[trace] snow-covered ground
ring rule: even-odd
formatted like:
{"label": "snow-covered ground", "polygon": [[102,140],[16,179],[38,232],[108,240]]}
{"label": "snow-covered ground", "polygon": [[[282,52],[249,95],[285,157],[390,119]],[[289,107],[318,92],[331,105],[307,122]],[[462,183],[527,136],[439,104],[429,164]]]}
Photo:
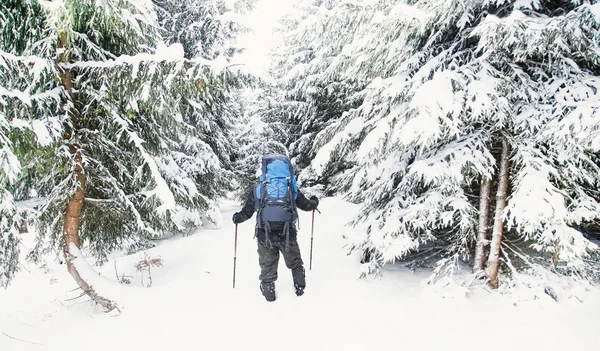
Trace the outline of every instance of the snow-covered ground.
{"label": "snow-covered ground", "polygon": [[253,231],[254,219],[239,225],[236,288],[232,288],[234,226],[228,219],[240,207],[228,202],[223,207],[225,222],[222,228],[200,230],[191,236],[164,240],[155,248],[147,251],[150,257],[161,256],[163,268],[152,268],[153,286],[142,287],[140,275],[132,265],[142,257],[142,253],[116,258],[118,273],[132,276],[130,285],[117,284],[113,261],[101,268],[100,287],[119,303],[122,313],[104,313],[83,299],[68,301],[79,294],[64,266],[50,260],[44,267],[26,265],[8,289],[0,291],[0,351],[38,350],[292,350],[371,350],[380,348],[410,350],[595,350],[599,343],[600,295],[595,289],[580,293],[579,299],[566,297],[557,303],[544,293],[515,305],[513,296],[482,292],[470,298],[462,298],[452,290],[439,294],[421,288],[420,283],[430,272],[412,272],[399,266],[386,269],[383,278],[357,279],[360,263],[355,255],[347,256],[343,247],[344,224],[358,208],[337,198],[327,198],[322,201],[321,214],[316,214],[312,270],[308,270],[310,242],[310,213],[301,212],[300,240],[307,271],[307,288],[304,296],[296,297],[293,292],[291,276],[280,259],[280,277],[277,283],[278,299],[274,303],[265,302],[259,291],[259,269]]}

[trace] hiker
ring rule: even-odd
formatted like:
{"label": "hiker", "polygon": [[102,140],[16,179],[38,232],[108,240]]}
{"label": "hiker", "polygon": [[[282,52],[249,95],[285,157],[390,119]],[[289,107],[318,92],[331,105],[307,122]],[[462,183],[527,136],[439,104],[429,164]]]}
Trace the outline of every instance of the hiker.
{"label": "hiker", "polygon": [[306,285],[305,278],[305,271],[297,239],[297,232],[295,223],[298,218],[297,208],[306,211],[316,210],[320,201],[315,195],[307,199],[298,188],[289,157],[282,155],[263,155],[261,165],[261,173],[258,181],[248,199],[240,212],[234,213],[232,220],[236,225],[250,219],[257,211],[255,231],[261,272],[259,276],[261,292],[267,301],[274,301],[276,297],[275,290],[275,282],[278,277],[278,266],[280,251],[283,256],[287,268],[291,270],[296,296],[302,296]]}

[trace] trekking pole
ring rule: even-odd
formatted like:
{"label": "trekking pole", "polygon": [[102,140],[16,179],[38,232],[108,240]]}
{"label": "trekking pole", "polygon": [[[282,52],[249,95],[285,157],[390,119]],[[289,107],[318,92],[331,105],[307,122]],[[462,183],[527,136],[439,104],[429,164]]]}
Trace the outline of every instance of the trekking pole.
{"label": "trekking pole", "polygon": [[233,275],[233,288],[235,288],[235,277],[236,271],[237,247],[238,226],[236,223],[235,230],[234,248]]}
{"label": "trekking pole", "polygon": [[311,234],[311,238],[310,255],[310,259],[309,270],[313,269],[312,268],[312,258],[313,240],[314,228],[314,224],[315,210],[313,210],[312,213],[312,219]]}

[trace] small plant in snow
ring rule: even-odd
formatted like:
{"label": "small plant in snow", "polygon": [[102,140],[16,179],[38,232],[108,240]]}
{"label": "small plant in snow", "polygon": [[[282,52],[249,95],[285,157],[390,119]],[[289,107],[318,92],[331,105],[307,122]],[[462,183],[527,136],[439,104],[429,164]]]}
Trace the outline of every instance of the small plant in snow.
{"label": "small plant in snow", "polygon": [[138,272],[142,272],[141,279],[142,285],[144,285],[144,271],[147,271],[149,279],[148,287],[152,286],[151,267],[163,267],[163,262],[162,258],[158,257],[150,258],[148,254],[144,251],[144,258],[137,262],[134,266]]}

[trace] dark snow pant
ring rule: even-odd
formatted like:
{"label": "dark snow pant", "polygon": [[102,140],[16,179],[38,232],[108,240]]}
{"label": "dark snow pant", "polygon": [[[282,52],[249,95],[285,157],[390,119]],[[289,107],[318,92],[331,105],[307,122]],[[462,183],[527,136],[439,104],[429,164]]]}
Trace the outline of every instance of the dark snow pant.
{"label": "dark snow pant", "polygon": [[267,246],[257,240],[258,246],[259,263],[261,270],[259,280],[263,283],[268,283],[275,282],[278,277],[278,266],[280,253],[282,254],[287,268],[291,270],[293,279],[294,287],[297,289],[303,290],[306,286],[305,277],[305,271],[303,265],[303,261],[301,257],[300,249],[297,243],[294,245],[290,244],[287,252],[285,249],[285,242],[272,242],[272,247]]}

